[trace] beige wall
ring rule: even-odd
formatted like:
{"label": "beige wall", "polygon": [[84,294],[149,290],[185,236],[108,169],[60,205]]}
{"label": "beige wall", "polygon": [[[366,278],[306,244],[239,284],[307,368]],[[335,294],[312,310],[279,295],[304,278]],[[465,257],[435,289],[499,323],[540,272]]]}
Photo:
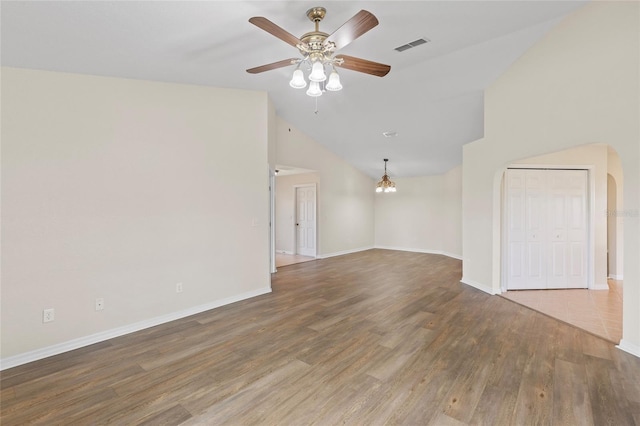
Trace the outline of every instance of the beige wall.
{"label": "beige wall", "polygon": [[277,159],[277,116],[275,108],[272,102],[268,99],[268,108],[267,112],[268,116],[268,163],[271,170],[273,173],[275,171]]}
{"label": "beige wall", "polygon": [[445,254],[459,259],[462,253],[461,242],[461,187],[462,168],[459,166],[442,175],[407,178],[393,178],[398,190],[394,193],[376,193],[375,198],[375,246],[381,248]]}
{"label": "beige wall", "polygon": [[278,118],[277,163],[312,170],[318,170],[319,183],[317,195],[318,223],[318,257],[326,257],[371,248],[374,244],[374,196],[375,182],[363,173],[357,170],[341,158],[331,152],[321,145],[280,118]]}
{"label": "beige wall", "polygon": [[592,143],[609,144],[620,155],[624,177],[624,210],[627,214],[622,219],[625,231],[624,248],[624,280],[623,337],[621,348],[640,356],[640,229],[638,212],[640,208],[640,147],[639,104],[640,4],[633,2],[592,2],[568,17],[548,33],[546,37],[528,51],[485,92],[485,138],[463,148],[463,281],[489,292],[500,292],[500,178],[505,167],[517,160]]}
{"label": "beige wall", "polygon": [[[270,291],[268,236],[268,101],[266,93],[2,68],[2,275],[1,328],[3,369],[25,354],[44,356],[185,315],[189,313]],[[55,308],[55,322],[42,324],[42,309]],[[104,298],[105,310],[95,312],[95,298]],[[176,294],[176,283],[183,283],[184,292]]]}
{"label": "beige wall", "polygon": [[444,174],[444,202],[443,211],[444,215],[443,232],[443,253],[456,258],[461,259],[463,251],[462,248],[462,166],[457,166]]}
{"label": "beige wall", "polygon": [[[312,184],[316,185],[316,195],[319,188],[319,173],[302,173],[285,176],[277,176],[276,183],[276,251],[294,255],[295,249],[295,185],[301,185]],[[319,215],[320,211],[317,205],[316,211]]]}

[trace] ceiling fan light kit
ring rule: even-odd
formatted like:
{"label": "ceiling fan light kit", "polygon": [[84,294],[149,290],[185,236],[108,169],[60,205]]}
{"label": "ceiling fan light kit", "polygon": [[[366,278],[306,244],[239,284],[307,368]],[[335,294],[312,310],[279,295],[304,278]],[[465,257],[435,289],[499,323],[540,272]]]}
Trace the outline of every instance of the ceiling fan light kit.
{"label": "ceiling fan light kit", "polygon": [[322,91],[320,87],[320,83],[315,81],[311,81],[309,85],[309,88],[306,93],[309,96],[313,97],[317,97],[322,95]]}
{"label": "ceiling fan light kit", "polygon": [[313,62],[311,74],[309,76],[309,80],[313,82],[322,82],[326,80],[326,75],[324,71],[324,67],[323,63],[319,60],[318,60],[314,62]]}
{"label": "ceiling fan light kit", "polygon": [[[324,90],[331,91],[338,91],[343,88],[336,66],[376,76],[383,77],[390,71],[390,66],[354,57],[343,55],[335,55],[335,51],[344,47],[379,24],[376,17],[363,9],[330,35],[319,30],[319,24],[326,15],[326,9],[322,7],[313,7],[306,12],[307,17],[315,24],[315,30],[297,38],[264,17],[252,17],[249,22],[291,45],[297,48],[302,57],[283,60],[258,67],[247,69],[248,73],[254,74],[291,65],[298,64],[289,83],[292,88],[301,89],[307,86],[301,66],[305,65],[311,70],[308,76],[309,86],[306,94],[313,97],[321,96]],[[324,68],[331,66],[331,71],[328,77]]]}
{"label": "ceiling fan light kit", "polygon": [[342,87],[339,76],[337,72],[334,68],[330,74],[328,83],[325,85],[326,90],[333,91],[338,91],[342,89]]}
{"label": "ceiling fan light kit", "polygon": [[294,72],[291,80],[289,84],[293,88],[300,89],[305,88],[307,84],[304,78],[304,75],[302,70],[298,67]]}

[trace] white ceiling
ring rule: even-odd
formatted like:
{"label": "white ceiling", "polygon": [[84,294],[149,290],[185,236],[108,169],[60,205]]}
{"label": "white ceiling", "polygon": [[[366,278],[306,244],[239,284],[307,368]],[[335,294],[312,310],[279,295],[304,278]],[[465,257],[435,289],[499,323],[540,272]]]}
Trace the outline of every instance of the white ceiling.
{"label": "white ceiling", "polygon": [[[3,66],[8,66],[212,86],[268,91],[280,116],[373,178],[379,178],[383,169],[383,158],[390,158],[388,168],[392,177],[429,175],[442,173],[461,163],[462,145],[483,136],[483,91],[512,63],[566,15],[587,1],[294,1],[89,1],[1,2],[1,58]],[[381,78],[346,70],[339,71],[344,88],[341,92],[326,93],[318,99],[318,113],[314,114],[315,100],[287,85],[294,68],[289,67],[254,75],[244,72],[249,68],[297,56],[297,50],[248,22],[251,16],[264,16],[297,37],[313,29],[313,25],[304,14],[312,6],[326,6],[328,14],[319,27],[330,34],[362,8],[375,14],[380,24],[339,52],[391,65],[391,73]],[[399,53],[394,48],[422,37],[430,39],[430,43]],[[398,131],[397,138],[384,138],[383,131]]]}

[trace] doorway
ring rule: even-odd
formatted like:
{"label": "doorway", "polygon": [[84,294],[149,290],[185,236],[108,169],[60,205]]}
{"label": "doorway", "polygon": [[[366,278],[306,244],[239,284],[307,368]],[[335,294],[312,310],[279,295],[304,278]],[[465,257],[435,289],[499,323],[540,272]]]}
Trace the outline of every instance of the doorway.
{"label": "doorway", "polygon": [[[275,251],[274,255],[276,268],[313,260],[316,260],[319,250],[317,215],[317,188],[320,181],[320,177],[317,171],[292,166],[276,165],[275,208],[273,219],[275,226]],[[312,234],[305,242],[305,253],[313,253],[309,255],[301,255],[298,249],[298,230],[300,222],[298,215],[298,198],[299,188],[313,188],[313,194],[304,193],[309,202],[303,205],[310,212],[305,214],[303,219],[313,219],[313,229],[306,232]],[[302,225],[310,225],[304,220]],[[312,241],[314,245],[308,247]]]}
{"label": "doorway", "polygon": [[[614,149],[604,144],[590,144],[539,156],[519,160],[496,173],[494,201],[499,217],[494,217],[500,225],[500,233],[497,247],[498,253],[494,267],[499,269],[501,296],[615,342],[621,341],[622,333],[623,270],[623,222],[617,213],[624,210],[623,195],[623,172],[620,158]],[[507,255],[508,247],[506,222],[507,176],[507,168],[587,170],[588,178],[588,260],[588,289],[532,290],[507,291]],[[610,253],[607,263],[607,248]],[[609,274],[607,281],[607,265]]]}

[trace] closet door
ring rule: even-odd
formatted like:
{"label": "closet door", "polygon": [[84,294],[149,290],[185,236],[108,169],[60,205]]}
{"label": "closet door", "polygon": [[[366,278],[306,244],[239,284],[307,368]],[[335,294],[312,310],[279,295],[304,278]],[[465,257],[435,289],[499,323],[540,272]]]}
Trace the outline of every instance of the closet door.
{"label": "closet door", "polygon": [[545,175],[539,170],[509,169],[507,173],[507,207],[506,212],[507,218],[507,267],[508,289],[546,289],[546,258],[545,245],[546,197],[545,190],[546,184]]}
{"label": "closet door", "polygon": [[508,169],[506,178],[506,231],[507,235],[506,266],[507,289],[587,288],[587,172],[583,170]]}
{"label": "closet door", "polygon": [[548,245],[548,267],[547,288],[587,288],[587,172],[583,170],[546,170],[548,177],[548,231],[547,235]]}

